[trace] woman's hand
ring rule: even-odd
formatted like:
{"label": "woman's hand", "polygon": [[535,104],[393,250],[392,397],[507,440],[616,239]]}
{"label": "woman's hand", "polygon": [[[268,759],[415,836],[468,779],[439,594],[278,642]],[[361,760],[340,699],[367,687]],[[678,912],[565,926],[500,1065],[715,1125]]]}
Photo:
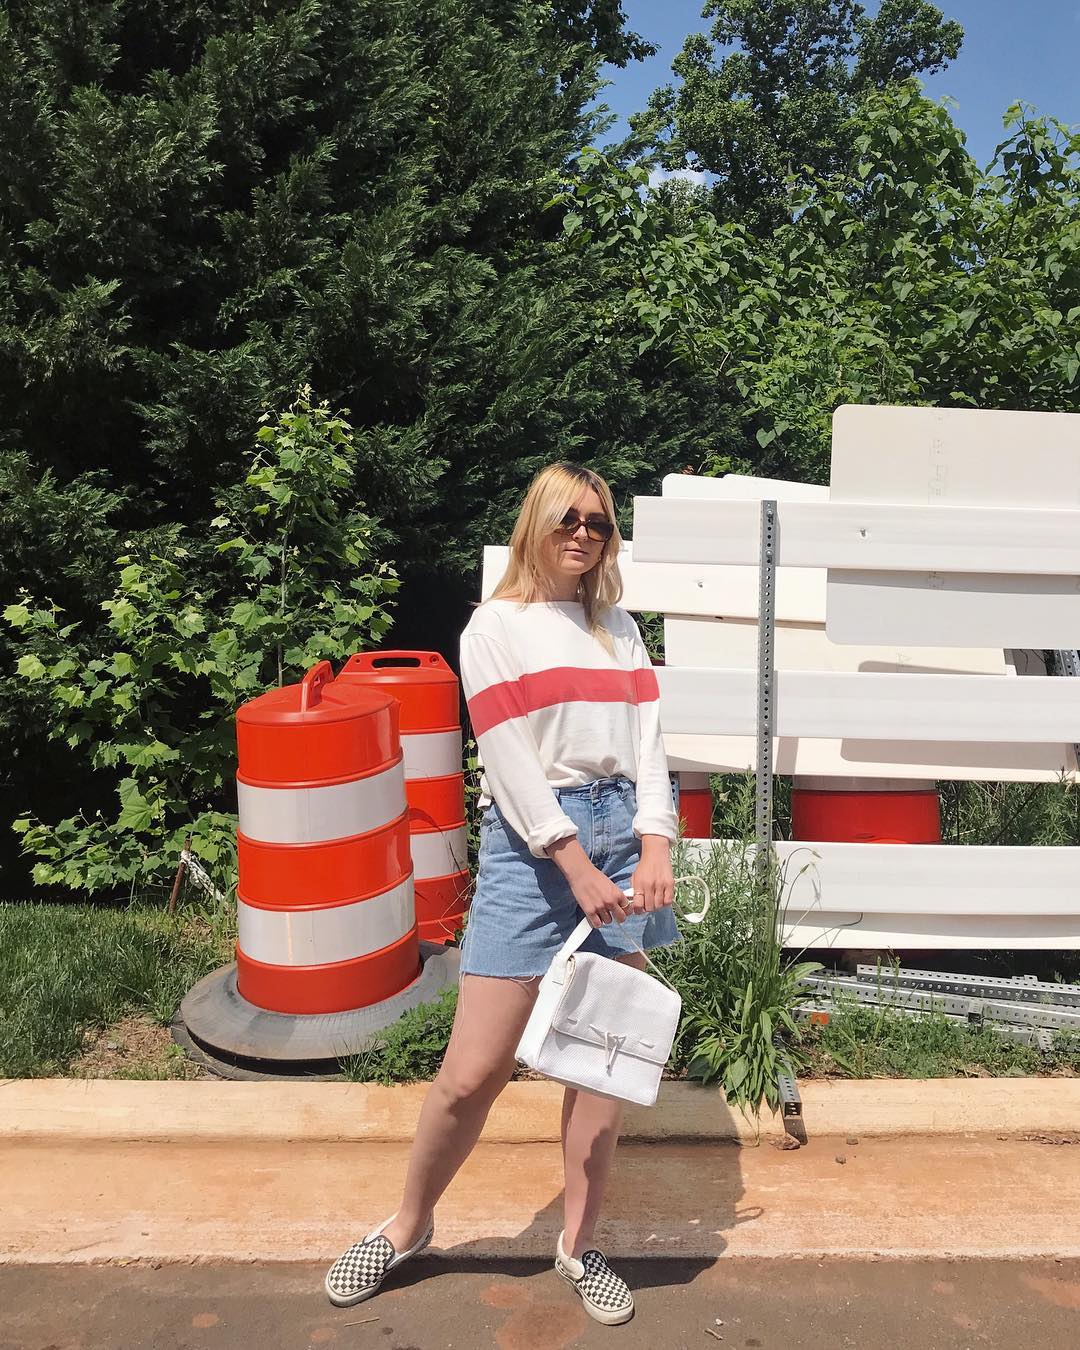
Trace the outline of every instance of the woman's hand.
{"label": "woman's hand", "polygon": [[630,910],[635,913],[651,913],[672,905],[674,898],[674,881],[670,855],[671,845],[665,837],[658,835],[645,835],[642,840],[642,849],[640,861],[634,872],[632,887],[634,894]]}
{"label": "woman's hand", "polygon": [[622,890],[594,865],[590,863],[589,870],[568,879],[578,905],[589,920],[592,927],[597,928],[614,920],[620,924],[624,922],[628,911],[628,900]]}
{"label": "woman's hand", "polygon": [[563,873],[579,906],[594,929],[613,921],[623,923],[628,912],[628,901],[622,890],[593,864],[576,838],[568,837],[548,847],[546,851]]}

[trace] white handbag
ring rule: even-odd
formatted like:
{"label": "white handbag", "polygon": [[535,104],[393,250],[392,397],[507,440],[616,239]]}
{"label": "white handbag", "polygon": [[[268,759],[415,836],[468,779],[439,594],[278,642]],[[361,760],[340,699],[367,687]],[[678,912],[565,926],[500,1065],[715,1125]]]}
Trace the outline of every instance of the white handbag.
{"label": "white handbag", "polygon": [[[674,988],[647,973],[605,956],[577,951],[594,929],[585,917],[557,953],[541,981],[536,1002],[516,1049],[518,1062],[564,1085],[643,1105],[654,1104],[679,1023],[682,999]],[[709,908],[710,893],[701,877],[682,877],[676,883],[700,884],[706,896],[701,912],[682,916],[688,923],[702,922]]]}

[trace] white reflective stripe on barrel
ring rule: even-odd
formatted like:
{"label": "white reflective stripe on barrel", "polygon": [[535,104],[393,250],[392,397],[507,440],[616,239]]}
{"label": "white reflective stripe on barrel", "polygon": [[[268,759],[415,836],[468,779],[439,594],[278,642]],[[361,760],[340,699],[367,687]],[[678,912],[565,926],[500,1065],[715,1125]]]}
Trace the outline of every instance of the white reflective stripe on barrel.
{"label": "white reflective stripe on barrel", "polygon": [[408,780],[448,776],[462,772],[462,733],[459,729],[426,733],[402,733],[401,741],[405,767],[405,775]]}
{"label": "white reflective stripe on barrel", "polygon": [[410,844],[416,880],[447,876],[465,870],[468,866],[467,840],[465,826],[454,829],[411,834]]}
{"label": "white reflective stripe on barrel", "polygon": [[254,907],[238,899],[238,946],[246,956],[269,965],[292,966],[319,965],[362,957],[395,943],[410,931],[415,921],[414,884],[411,876],[391,890],[357,902],[322,909],[274,910]]}
{"label": "white reflective stripe on barrel", "polygon": [[315,843],[355,836],[384,826],[401,815],[406,808],[403,768],[400,761],[384,771],[345,783],[309,788],[278,788],[256,787],[237,781],[240,832],[250,840],[268,843]]}

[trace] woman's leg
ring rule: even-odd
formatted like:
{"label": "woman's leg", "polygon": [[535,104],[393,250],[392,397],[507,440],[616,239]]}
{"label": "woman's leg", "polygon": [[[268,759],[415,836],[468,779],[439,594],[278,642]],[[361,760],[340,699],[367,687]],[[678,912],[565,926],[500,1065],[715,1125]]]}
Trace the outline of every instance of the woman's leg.
{"label": "woman's leg", "polygon": [[424,1100],[411,1153],[403,1198],[394,1221],[383,1231],[398,1252],[409,1249],[423,1233],[437,1202],[477,1142],[490,1108],[513,1072],[517,1044],[535,1001],[538,981],[466,975],[462,978],[453,1028],[444,1061]]}
{"label": "woman's leg", "polygon": [[[576,1089],[567,1088],[564,1095],[562,1119],[562,1139],[564,1163],[564,1248],[567,1255],[578,1258],[591,1244],[618,1138],[623,1103]],[[640,953],[635,952],[616,958],[639,969],[644,969],[645,963]]]}

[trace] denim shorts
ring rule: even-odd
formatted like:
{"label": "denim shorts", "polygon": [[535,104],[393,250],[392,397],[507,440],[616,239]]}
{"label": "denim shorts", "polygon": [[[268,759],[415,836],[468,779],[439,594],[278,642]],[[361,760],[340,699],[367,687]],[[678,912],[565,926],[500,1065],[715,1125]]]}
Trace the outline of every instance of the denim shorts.
{"label": "denim shorts", "polygon": [[[530,978],[545,975],[553,956],[584,916],[568,884],[553,859],[535,858],[493,802],[482,817],[477,880],[461,950],[460,973],[513,978]],[[640,841],[631,829],[636,807],[635,784],[624,777],[600,779],[578,787],[552,789],[562,809],[578,827],[578,839],[594,865],[622,889],[628,888],[640,856]],[[622,925],[614,920],[591,932],[581,949],[615,958],[637,950],[631,937],[644,949],[675,943],[679,936],[671,906],[654,913],[629,916]]]}

